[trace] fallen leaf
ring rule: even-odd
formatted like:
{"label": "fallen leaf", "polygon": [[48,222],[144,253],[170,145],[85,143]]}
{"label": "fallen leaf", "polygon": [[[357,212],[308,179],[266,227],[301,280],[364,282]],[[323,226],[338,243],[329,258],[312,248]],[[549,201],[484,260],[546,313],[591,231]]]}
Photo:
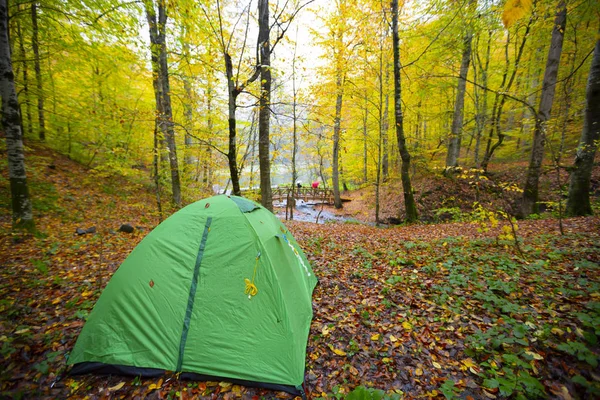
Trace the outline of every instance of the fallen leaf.
{"label": "fallen leaf", "polygon": [[376,341],[378,341],[380,337],[380,334],[374,334],[371,336],[371,340]]}
{"label": "fallen leaf", "polygon": [[121,382],[116,385],[108,388],[108,391],[116,391],[122,388],[125,384],[125,382]]}

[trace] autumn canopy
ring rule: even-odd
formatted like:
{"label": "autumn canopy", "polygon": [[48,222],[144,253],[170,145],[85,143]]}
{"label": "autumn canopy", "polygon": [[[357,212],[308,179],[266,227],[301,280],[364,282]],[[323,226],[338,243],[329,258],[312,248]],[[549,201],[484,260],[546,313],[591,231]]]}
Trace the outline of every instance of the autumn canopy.
{"label": "autumn canopy", "polygon": [[223,195],[199,201],[188,206],[171,216],[150,233],[133,251],[116,272],[99,299],[80,335],[69,359],[69,364],[74,364],[72,374],[95,372],[156,376],[168,371],[181,372],[184,377],[203,379],[214,377],[244,384],[289,391],[293,393],[300,393],[304,377],[306,346],[312,314],[311,297],[317,281],[305,256],[291,234],[275,216],[259,205],[243,198]]}

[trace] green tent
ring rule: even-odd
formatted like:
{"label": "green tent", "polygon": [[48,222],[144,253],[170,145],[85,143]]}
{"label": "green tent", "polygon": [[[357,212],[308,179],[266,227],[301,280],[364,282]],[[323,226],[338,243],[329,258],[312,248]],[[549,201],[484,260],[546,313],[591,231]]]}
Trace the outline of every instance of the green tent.
{"label": "green tent", "polygon": [[72,375],[86,373],[125,374],[155,377],[169,371],[181,372],[181,377],[202,380],[226,380],[236,383],[302,394],[306,347],[312,315],[312,293],[317,281],[306,257],[288,230],[272,213],[252,201],[239,197],[221,195],[196,202],[175,213],[144,238],[114,274],[91,313],[68,360]]}

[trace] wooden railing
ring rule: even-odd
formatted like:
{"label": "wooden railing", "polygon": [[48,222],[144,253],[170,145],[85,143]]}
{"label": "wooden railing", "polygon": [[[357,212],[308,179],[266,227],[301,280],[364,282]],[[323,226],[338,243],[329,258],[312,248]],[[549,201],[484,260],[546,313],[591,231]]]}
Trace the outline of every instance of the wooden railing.
{"label": "wooden railing", "polygon": [[[300,199],[306,202],[315,202],[329,204],[333,204],[334,200],[333,191],[332,189],[323,188],[301,187],[302,188],[294,187],[278,187],[272,189],[272,197],[273,201],[283,202],[284,201],[288,202],[292,197],[296,199],[296,201]],[[242,195],[251,198],[259,198],[259,190],[248,190],[242,192]]]}

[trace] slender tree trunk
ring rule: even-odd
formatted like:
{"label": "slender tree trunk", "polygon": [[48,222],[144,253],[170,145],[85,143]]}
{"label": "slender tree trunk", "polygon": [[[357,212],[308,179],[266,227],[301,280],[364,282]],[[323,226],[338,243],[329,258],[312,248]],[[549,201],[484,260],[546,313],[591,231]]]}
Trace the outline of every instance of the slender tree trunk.
{"label": "slender tree trunk", "polygon": [[189,78],[185,78],[183,82],[186,95],[186,99],[184,103],[185,131],[184,143],[185,145],[185,154],[184,159],[185,165],[184,169],[188,169],[186,168],[193,163],[191,154],[192,140],[191,132],[193,131],[193,101],[192,90]]}
{"label": "slender tree trunk", "polygon": [[382,156],[382,169],[383,181],[387,181],[389,174],[388,142],[389,118],[389,89],[388,91],[389,83],[389,64],[386,60],[385,67],[385,81],[384,88],[385,94],[382,128],[383,153]]}
{"label": "slender tree trunk", "polygon": [[339,152],[341,132],[341,114],[343,99],[343,94],[342,71],[337,70],[336,87],[336,101],[334,125],[333,146],[333,154],[332,177],[334,197],[334,204],[335,208],[339,209],[343,207],[341,201],[339,183]]}
{"label": "slender tree trunk", "polygon": [[406,145],[403,126],[403,117],[401,99],[401,69],[398,25],[398,0],[392,0],[392,18],[393,40],[394,62],[394,84],[395,90],[394,94],[396,131],[397,136],[398,148],[402,160],[401,171],[401,175],[405,205],[406,222],[414,222],[418,219],[417,210],[409,174],[410,168],[410,155]]}
{"label": "slender tree trunk", "polygon": [[363,183],[366,183],[368,179],[367,162],[368,153],[367,152],[368,148],[367,144],[368,144],[367,138],[368,139],[367,123],[368,119],[368,100],[365,89],[364,103],[363,126]]}
{"label": "slender tree trunk", "polygon": [[175,207],[181,207],[181,188],[177,155],[170,92],[168,69],[166,41],[166,34],[167,12],[165,2],[158,0],[158,21],[156,14],[155,6],[153,0],[144,0],[145,10],[150,32],[152,60],[158,64],[153,68],[158,74],[155,84],[155,96],[157,100],[157,109],[159,116],[161,130],[168,148],[168,153],[170,170],[172,193],[172,200]]}
{"label": "slender tree trunk", "polygon": [[[498,92],[496,95],[492,112],[492,117],[490,131],[486,151],[481,166],[486,171],[495,150],[502,145],[505,136],[502,132],[500,125],[501,118],[503,111],[503,107],[507,99],[506,95]],[[507,79],[509,69],[508,46],[510,42],[508,36],[505,50],[506,66],[501,86],[500,91],[505,93],[509,91],[515,80],[527,40],[534,18],[533,12],[527,24],[514,63],[513,70],[509,79]],[[491,143],[494,131],[496,132],[498,139],[492,146]]]}
{"label": "slender tree trunk", "polygon": [[[206,99],[207,109],[206,113],[207,123],[207,139],[208,143],[205,150],[205,159],[203,169],[203,182],[206,187],[212,184],[212,150],[210,145],[213,134],[213,116],[212,95],[213,97],[212,79],[211,81],[212,74],[210,74],[207,84]],[[201,157],[198,157],[198,161],[199,161]]]}
{"label": "slender tree trunk", "polygon": [[24,40],[19,22],[17,20],[17,34],[19,42],[19,46],[20,56],[22,60],[23,66],[23,70],[22,74],[23,78],[23,91],[25,99],[25,105],[27,121],[27,130],[31,136],[33,133],[33,124],[32,119],[30,98],[29,91],[29,74],[28,69],[27,56],[24,45]]}
{"label": "slender tree trunk", "polygon": [[471,56],[472,33],[468,32],[465,36],[464,41],[464,45],[457,88],[457,93],[454,108],[453,120],[451,128],[451,136],[449,141],[446,162],[446,167],[454,168],[458,166],[458,159],[460,152],[464,111],[464,100],[466,89],[466,82]]}
{"label": "slender tree trunk", "polygon": [[547,123],[550,118],[562,49],[567,16],[566,4],[564,0],[560,0],[552,34],[550,47],[546,64],[540,102],[535,124],[533,142],[531,153],[530,163],[528,169],[523,194],[518,212],[518,216],[523,218],[538,211],[538,186],[544,152],[544,148],[546,136]]}
{"label": "slender tree trunk", "polygon": [[40,141],[45,141],[45,125],[44,102],[43,84],[40,64],[39,45],[38,32],[37,9],[37,3],[34,1],[31,5],[32,29],[32,48],[34,56],[34,69],[36,78],[37,88],[38,109],[39,131],[39,137]]}
{"label": "slender tree trunk", "polygon": [[271,50],[270,46],[269,7],[268,0],[258,0],[259,33],[258,42],[260,57],[261,91],[259,102],[260,106],[259,111],[259,155],[260,175],[261,197],[261,204],[270,211],[273,211],[270,170],[270,159],[269,155],[270,147],[270,117],[271,73],[270,58]]}
{"label": "slender tree trunk", "polygon": [[[482,97],[482,102],[481,106],[478,110],[477,117],[476,116],[477,128],[474,155],[474,162],[477,169],[480,167],[480,155],[481,137],[485,129],[487,121],[487,105],[488,95],[486,90],[483,90],[481,95]],[[480,73],[481,85],[485,88],[487,87],[488,79],[488,72],[490,60],[490,52],[491,48],[492,32],[488,30],[488,39],[486,47],[486,53],[485,64],[482,66],[480,61]]]}
{"label": "slender tree trunk", "polygon": [[[290,218],[292,221],[294,217],[295,199],[295,184],[298,178],[297,167],[296,163],[297,157],[298,143],[297,120],[298,117],[297,112],[297,99],[296,76],[296,61],[297,39],[294,48],[292,63],[292,84],[293,96],[292,113],[293,121],[292,132],[293,136],[292,159],[292,165],[291,196],[290,200],[291,204],[288,205],[290,210]],[[298,36],[298,31],[296,31],[296,39]]]}
{"label": "slender tree trunk", "polygon": [[25,229],[31,232],[35,230],[31,201],[29,195],[26,176],[25,161],[21,129],[19,105],[14,80],[8,33],[8,9],[7,0],[0,0],[0,93],[2,100],[2,124],[5,130],[12,204],[12,218],[13,228],[20,229]]}
{"label": "slender tree trunk", "polygon": [[230,176],[233,189],[233,194],[237,196],[241,196],[241,192],[239,182],[239,174],[237,164],[236,124],[236,101],[238,94],[236,90],[233,74],[233,67],[231,58],[229,54],[225,53],[224,55],[226,67],[226,72],[228,84],[228,121],[229,137],[228,154],[227,154],[230,172]]}
{"label": "slender tree trunk", "polygon": [[179,172],[172,108],[170,94],[170,87],[168,69],[166,38],[166,33],[167,13],[165,1],[158,0],[159,23],[158,27],[159,31],[160,44],[159,51],[159,61],[161,77],[160,81],[163,87],[162,93],[163,97],[162,101],[163,105],[163,117],[162,121],[163,128],[163,132],[169,151],[169,156],[173,201],[174,205],[178,208],[182,206],[180,177]]}
{"label": "slender tree trunk", "polygon": [[[574,168],[571,174],[566,210],[567,215],[573,216],[592,215],[592,210],[590,200],[590,182],[592,170],[600,136],[600,39],[597,39],[587,84],[585,118],[579,145],[574,163]],[[597,37],[600,38],[600,31]]]}

